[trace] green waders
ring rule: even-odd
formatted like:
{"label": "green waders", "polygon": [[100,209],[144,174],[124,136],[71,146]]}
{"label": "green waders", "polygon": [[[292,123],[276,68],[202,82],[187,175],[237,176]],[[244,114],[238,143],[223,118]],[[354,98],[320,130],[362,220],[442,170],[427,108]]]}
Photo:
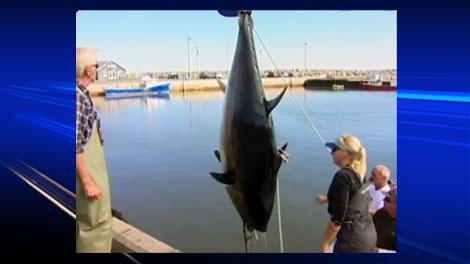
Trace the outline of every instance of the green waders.
{"label": "green waders", "polygon": [[99,118],[94,124],[92,135],[88,143],[85,145],[84,152],[85,163],[94,181],[101,190],[101,198],[98,200],[90,200],[86,197],[82,183],[78,175],[76,175],[76,249],[77,253],[111,253],[113,235],[112,230],[112,214],[109,179],[106,163]]}

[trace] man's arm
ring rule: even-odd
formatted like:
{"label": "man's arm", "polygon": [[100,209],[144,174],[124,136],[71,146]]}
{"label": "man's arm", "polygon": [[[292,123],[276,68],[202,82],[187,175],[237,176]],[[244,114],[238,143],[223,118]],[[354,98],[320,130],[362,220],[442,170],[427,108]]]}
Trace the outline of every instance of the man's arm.
{"label": "man's arm", "polygon": [[81,110],[84,108],[85,98],[77,91],[76,104],[76,171],[81,181],[84,188],[85,194],[89,199],[100,199],[101,193],[98,187],[93,180],[86,166],[84,155],[84,150],[83,146],[84,138],[83,129],[86,125],[84,116]]}
{"label": "man's arm", "polygon": [[76,156],[76,166],[77,172],[81,181],[84,186],[88,185],[93,182],[93,180],[86,167],[86,166],[83,153],[77,153]]}

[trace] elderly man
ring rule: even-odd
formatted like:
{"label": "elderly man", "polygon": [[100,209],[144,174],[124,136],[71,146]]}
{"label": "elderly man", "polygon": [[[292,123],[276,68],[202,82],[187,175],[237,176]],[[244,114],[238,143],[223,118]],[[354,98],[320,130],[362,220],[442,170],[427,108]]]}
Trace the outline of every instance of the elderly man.
{"label": "elderly man", "polygon": [[389,185],[390,181],[390,171],[386,166],[382,165],[377,165],[372,171],[370,179],[373,183],[373,186],[369,189],[371,198],[370,206],[370,210],[371,214],[375,214],[375,212],[383,207],[384,205],[383,199],[385,198],[384,194],[391,190]]}
{"label": "elderly man", "polygon": [[396,220],[397,216],[397,187],[393,186],[389,192],[385,193],[384,203],[384,207],[378,210],[373,217],[374,223],[377,233],[377,242],[375,251],[379,253],[391,253],[396,252],[397,248]]}
{"label": "elderly man", "polygon": [[89,48],[77,48],[76,53],[76,79],[77,83],[76,92],[76,249],[77,253],[110,253],[112,244],[112,214],[109,179],[107,169],[103,147],[103,142],[99,119],[95,110],[87,87],[94,82],[96,75],[98,66],[95,49]]}

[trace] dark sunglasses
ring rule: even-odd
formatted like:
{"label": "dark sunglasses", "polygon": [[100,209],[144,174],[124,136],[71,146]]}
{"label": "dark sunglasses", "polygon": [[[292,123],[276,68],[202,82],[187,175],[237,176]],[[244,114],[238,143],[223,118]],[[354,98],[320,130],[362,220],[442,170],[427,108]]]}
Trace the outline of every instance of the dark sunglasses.
{"label": "dark sunglasses", "polygon": [[97,64],[90,65],[93,67],[97,68],[98,70],[99,66],[97,62]]}
{"label": "dark sunglasses", "polygon": [[331,149],[331,154],[341,149],[337,146],[333,146]]}

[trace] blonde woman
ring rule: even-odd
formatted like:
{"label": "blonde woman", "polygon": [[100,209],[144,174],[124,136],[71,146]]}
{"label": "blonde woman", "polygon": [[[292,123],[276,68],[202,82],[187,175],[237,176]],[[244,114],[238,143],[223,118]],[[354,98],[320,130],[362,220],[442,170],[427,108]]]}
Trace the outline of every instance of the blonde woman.
{"label": "blonde woman", "polygon": [[327,196],[318,196],[316,200],[319,204],[328,203],[328,212],[331,216],[320,250],[321,253],[326,253],[330,244],[336,239],[333,249],[333,253],[370,253],[374,252],[377,239],[377,235],[373,222],[372,217],[369,212],[370,194],[365,183],[365,179],[367,168],[367,161],[366,150],[362,145],[358,138],[349,134],[343,134],[333,142],[326,143],[326,146],[331,149],[331,153],[334,163],[340,168],[336,173],[329,187]]}

